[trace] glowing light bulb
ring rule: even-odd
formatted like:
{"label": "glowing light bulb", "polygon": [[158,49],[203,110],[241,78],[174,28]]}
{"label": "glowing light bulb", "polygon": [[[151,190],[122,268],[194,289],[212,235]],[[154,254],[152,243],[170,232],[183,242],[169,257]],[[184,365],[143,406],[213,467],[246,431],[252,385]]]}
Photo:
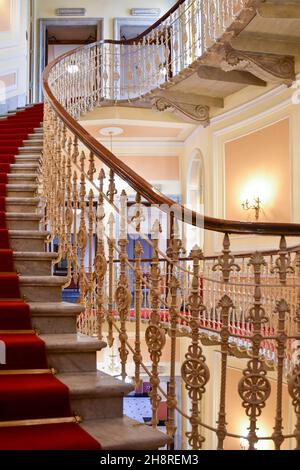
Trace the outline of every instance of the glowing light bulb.
{"label": "glowing light bulb", "polygon": [[270,201],[272,194],[272,189],[271,185],[269,181],[261,177],[249,181],[244,190],[243,194],[241,194],[241,202],[248,201],[251,203],[255,200],[259,199],[262,204],[266,204]]}
{"label": "glowing light bulb", "polygon": [[77,73],[79,70],[79,69],[78,65],[74,64],[71,64],[67,66],[67,69],[68,73],[73,74]]}

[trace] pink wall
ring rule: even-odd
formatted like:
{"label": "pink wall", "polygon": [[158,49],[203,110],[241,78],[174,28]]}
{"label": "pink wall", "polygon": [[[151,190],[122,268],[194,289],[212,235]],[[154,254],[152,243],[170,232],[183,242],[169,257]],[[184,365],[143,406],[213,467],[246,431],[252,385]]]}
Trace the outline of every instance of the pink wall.
{"label": "pink wall", "polygon": [[122,156],[121,158],[127,165],[144,178],[148,180],[179,180],[179,161],[178,157],[167,157],[131,156]]}
{"label": "pink wall", "polygon": [[225,204],[226,218],[238,220],[247,220],[249,214],[241,209],[241,196],[252,181],[260,181],[264,187],[262,191],[268,192],[263,208],[265,213],[261,215],[260,220],[272,222],[291,222],[291,176],[289,134],[289,120],[285,119],[279,122],[225,144]]}
{"label": "pink wall", "polygon": [[0,0],[0,32],[5,32],[10,30],[10,0]]}

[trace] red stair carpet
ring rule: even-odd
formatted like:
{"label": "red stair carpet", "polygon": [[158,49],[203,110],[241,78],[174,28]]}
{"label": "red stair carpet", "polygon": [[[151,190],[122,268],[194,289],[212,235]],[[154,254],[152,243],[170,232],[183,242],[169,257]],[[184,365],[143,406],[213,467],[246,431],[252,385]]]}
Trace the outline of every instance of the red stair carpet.
{"label": "red stair carpet", "polygon": [[[6,224],[5,201],[6,195],[7,175],[10,171],[10,165],[14,163],[19,148],[27,137],[43,121],[43,105],[36,105],[0,121],[0,341],[4,342],[6,350],[6,357],[5,364],[0,364],[0,450],[98,450],[102,447],[75,422],[72,422],[69,389],[51,374],[47,361],[45,343],[33,333],[29,306],[21,300],[18,276],[14,269],[13,254],[9,242],[9,235]],[[48,419],[47,423],[38,422],[34,425],[30,420],[44,420]]]}

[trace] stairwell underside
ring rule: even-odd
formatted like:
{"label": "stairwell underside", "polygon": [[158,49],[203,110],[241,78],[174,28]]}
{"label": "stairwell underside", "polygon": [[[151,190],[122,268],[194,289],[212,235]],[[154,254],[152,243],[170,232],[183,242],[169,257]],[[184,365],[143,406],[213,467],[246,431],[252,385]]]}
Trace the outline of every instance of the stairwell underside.
{"label": "stairwell underside", "polygon": [[[281,84],[291,85],[294,81],[299,70],[300,44],[300,5],[296,2],[285,1],[280,3],[272,1],[253,8],[245,9],[240,16],[216,43],[212,44],[208,51],[187,68],[171,78],[158,88],[130,103],[118,101],[116,105],[150,108],[160,111],[171,111],[186,121],[207,126],[211,118],[221,114],[232,107],[228,98],[249,87],[254,97]],[[103,106],[111,106],[112,103],[103,101]]]}

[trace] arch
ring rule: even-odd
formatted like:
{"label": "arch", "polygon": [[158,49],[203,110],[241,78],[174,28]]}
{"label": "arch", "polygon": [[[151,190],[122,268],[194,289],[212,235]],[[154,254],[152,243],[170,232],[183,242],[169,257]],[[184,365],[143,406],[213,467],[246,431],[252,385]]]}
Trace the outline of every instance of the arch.
{"label": "arch", "polygon": [[[188,166],[186,184],[186,205],[198,213],[204,214],[205,192],[205,175],[204,158],[201,150],[197,148],[192,153]],[[203,248],[204,238],[204,231],[198,228],[189,226],[186,235],[186,247],[188,252],[192,249],[195,244]]]}
{"label": "arch", "polygon": [[204,205],[205,193],[204,191],[205,189],[204,185],[205,177],[204,160],[202,152],[198,149],[195,149],[193,152],[189,163],[187,175],[187,191],[186,198],[187,204],[192,205],[196,199],[196,204]]}

